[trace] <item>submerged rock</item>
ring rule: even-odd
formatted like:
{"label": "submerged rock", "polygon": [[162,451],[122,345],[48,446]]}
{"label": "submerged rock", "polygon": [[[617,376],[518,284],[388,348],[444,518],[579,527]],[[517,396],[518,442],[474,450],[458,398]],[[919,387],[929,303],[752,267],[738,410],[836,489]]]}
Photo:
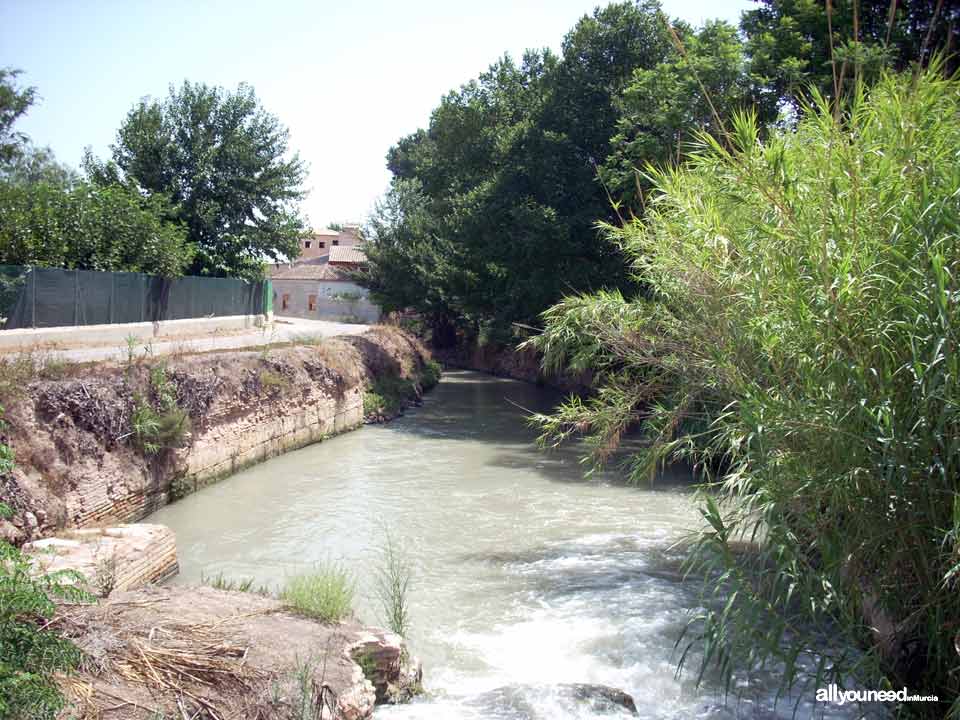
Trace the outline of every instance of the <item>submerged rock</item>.
{"label": "submerged rock", "polygon": [[501,687],[477,696],[471,704],[482,707],[490,718],[509,718],[513,720],[550,720],[558,708],[572,712],[579,708],[587,708],[594,713],[624,716],[637,716],[636,705],[631,695],[615,688],[597,684],[558,684],[543,686],[519,685]]}

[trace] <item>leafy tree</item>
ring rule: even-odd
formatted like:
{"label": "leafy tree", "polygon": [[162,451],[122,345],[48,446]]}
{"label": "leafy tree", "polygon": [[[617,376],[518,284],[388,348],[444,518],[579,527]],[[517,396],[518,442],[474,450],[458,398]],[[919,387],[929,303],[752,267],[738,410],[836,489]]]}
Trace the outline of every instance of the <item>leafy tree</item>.
{"label": "leafy tree", "polygon": [[98,187],[82,181],[69,188],[47,182],[27,183],[0,180],[0,263],[5,264],[111,271],[134,271],[167,276],[181,275],[193,257],[193,248],[187,240],[186,231],[174,218],[174,210],[161,195],[143,196],[136,189],[121,185]]}
{"label": "leafy tree", "polygon": [[16,158],[27,141],[26,135],[13,130],[14,123],[25,114],[36,98],[36,89],[32,87],[21,88],[16,85],[16,80],[22,71],[10,68],[0,68],[0,164],[8,162]]}
{"label": "leafy tree", "polygon": [[170,276],[180,275],[193,258],[194,250],[177,220],[175,209],[162,194],[144,195],[136,187],[122,184],[118,174],[101,187],[81,180],[75,171],[57,162],[51,150],[32,146],[24,135],[13,130],[13,123],[27,111],[35,96],[35,89],[18,90],[13,83],[20,71],[0,70],[0,264],[60,267],[76,269],[137,271]]}
{"label": "leafy tree", "polygon": [[50,148],[37,148],[28,143],[23,146],[18,154],[6,163],[0,165],[0,179],[21,184],[45,183],[61,187],[69,187],[79,183],[80,175],[73,169],[57,161]]}
{"label": "leafy tree", "polygon": [[478,78],[445,96],[432,115],[429,127],[402,139],[388,154],[388,166],[394,174],[394,192],[385,209],[400,225],[381,224],[367,245],[375,266],[371,279],[379,298],[391,306],[414,300],[411,306],[445,321],[453,320],[468,331],[501,340],[509,339],[512,321],[530,321],[567,291],[630,284],[616,249],[599,239],[595,226],[597,219],[615,219],[609,196],[597,176],[598,166],[608,157],[619,114],[618,99],[638,68],[654,68],[674,52],[657,2],[613,4],[581,19],[564,40],[562,53],[527,51],[519,63],[506,55]]}
{"label": "leafy tree", "polygon": [[174,205],[177,218],[183,222],[196,252],[189,270],[191,274],[261,278],[265,260],[297,257],[305,224],[296,205],[304,196],[305,165],[297,155],[288,156],[288,133],[277,118],[264,110],[251,87],[242,83],[235,92],[186,81],[178,90],[172,87],[165,101],[144,99],[129,112],[112,147],[112,163],[100,163],[89,157],[85,164],[89,175],[97,183],[108,184],[124,178],[147,193],[168,196]]}
{"label": "leafy tree", "polygon": [[695,32],[680,24],[676,29],[676,41],[682,50],[652,68],[635,68],[631,81],[619,98],[616,131],[611,140],[612,150],[601,169],[601,175],[615,200],[622,206],[638,211],[639,192],[649,185],[641,176],[647,164],[655,166],[681,162],[701,131],[722,136],[735,110],[752,107],[754,90],[745,72],[742,46],[735,28],[725,22],[708,22],[701,30]]}
{"label": "leafy tree", "polygon": [[[762,96],[765,112],[775,112],[780,103],[787,102],[798,108],[811,85],[828,97],[849,87],[858,71],[866,79],[876,78],[882,68],[904,69],[914,62],[927,63],[937,49],[955,51],[953,35],[960,19],[960,6],[951,1],[913,0],[894,2],[887,0],[835,0],[830,4],[832,12],[828,23],[827,0],[759,0],[760,7],[743,13],[741,28],[746,35],[751,74],[763,90]],[[843,74],[843,86],[835,85],[835,74],[838,81]]]}

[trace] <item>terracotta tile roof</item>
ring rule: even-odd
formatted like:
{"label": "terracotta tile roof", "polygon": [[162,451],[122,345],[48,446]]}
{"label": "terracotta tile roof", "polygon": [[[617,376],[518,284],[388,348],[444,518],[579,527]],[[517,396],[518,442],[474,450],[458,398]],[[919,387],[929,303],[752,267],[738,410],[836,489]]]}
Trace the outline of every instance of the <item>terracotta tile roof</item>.
{"label": "terracotta tile roof", "polygon": [[346,246],[338,245],[330,248],[329,259],[329,263],[339,263],[360,264],[365,263],[367,259],[365,254],[362,250],[355,246]]}
{"label": "terracotta tile roof", "polygon": [[[298,263],[293,265],[274,267],[271,273],[271,279],[280,280],[322,280],[327,281],[350,280],[347,270],[330,265],[326,261],[326,256],[312,261]],[[322,258],[323,262],[316,262]]]}
{"label": "terracotta tile roof", "polygon": [[318,230],[311,230],[309,235],[314,237],[319,236],[330,236],[337,237],[340,233],[339,231],[326,228]]}

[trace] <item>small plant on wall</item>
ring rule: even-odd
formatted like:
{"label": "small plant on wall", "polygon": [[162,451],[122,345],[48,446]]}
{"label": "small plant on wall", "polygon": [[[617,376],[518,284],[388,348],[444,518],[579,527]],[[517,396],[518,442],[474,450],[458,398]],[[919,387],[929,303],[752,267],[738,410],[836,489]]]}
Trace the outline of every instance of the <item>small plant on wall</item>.
{"label": "small plant on wall", "polygon": [[164,366],[160,365],[150,369],[148,397],[140,393],[134,396],[134,406],[132,416],[132,435],[134,443],[146,456],[158,455],[162,450],[181,447],[191,429],[189,414],[177,402],[175,385],[169,379]]}

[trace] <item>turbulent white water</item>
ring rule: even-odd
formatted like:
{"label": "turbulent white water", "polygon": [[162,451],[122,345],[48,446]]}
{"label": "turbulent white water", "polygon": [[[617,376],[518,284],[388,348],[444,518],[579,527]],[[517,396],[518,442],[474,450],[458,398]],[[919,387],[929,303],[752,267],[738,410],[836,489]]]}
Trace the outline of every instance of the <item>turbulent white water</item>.
{"label": "turbulent white water", "polygon": [[[688,477],[676,473],[647,488],[625,487],[610,475],[583,481],[582,468],[571,453],[544,455],[535,449],[521,408],[544,409],[557,399],[552,394],[521,383],[462,372],[448,374],[422,407],[385,426],[372,426],[270,461],[163,509],[150,518],[176,530],[182,573],[176,582],[197,582],[202,574],[255,578],[259,583],[280,584],[287,575],[324,559],[341,559],[356,570],[359,583],[358,615],[373,624],[381,620],[367,583],[387,526],[414,565],[411,644],[424,663],[427,697],[407,706],[378,708],[376,718],[590,718],[598,715],[553,690],[557,683],[600,683],[633,694],[641,718],[783,718],[798,717],[852,717],[851,713],[813,704],[814,690],[776,702],[776,675],[741,680],[728,701],[714,682],[696,687],[691,672],[677,679],[675,641],[700,601],[700,584],[680,578],[681,552],[671,546],[697,523]],[[526,687],[496,696],[491,690],[517,684]]]}

